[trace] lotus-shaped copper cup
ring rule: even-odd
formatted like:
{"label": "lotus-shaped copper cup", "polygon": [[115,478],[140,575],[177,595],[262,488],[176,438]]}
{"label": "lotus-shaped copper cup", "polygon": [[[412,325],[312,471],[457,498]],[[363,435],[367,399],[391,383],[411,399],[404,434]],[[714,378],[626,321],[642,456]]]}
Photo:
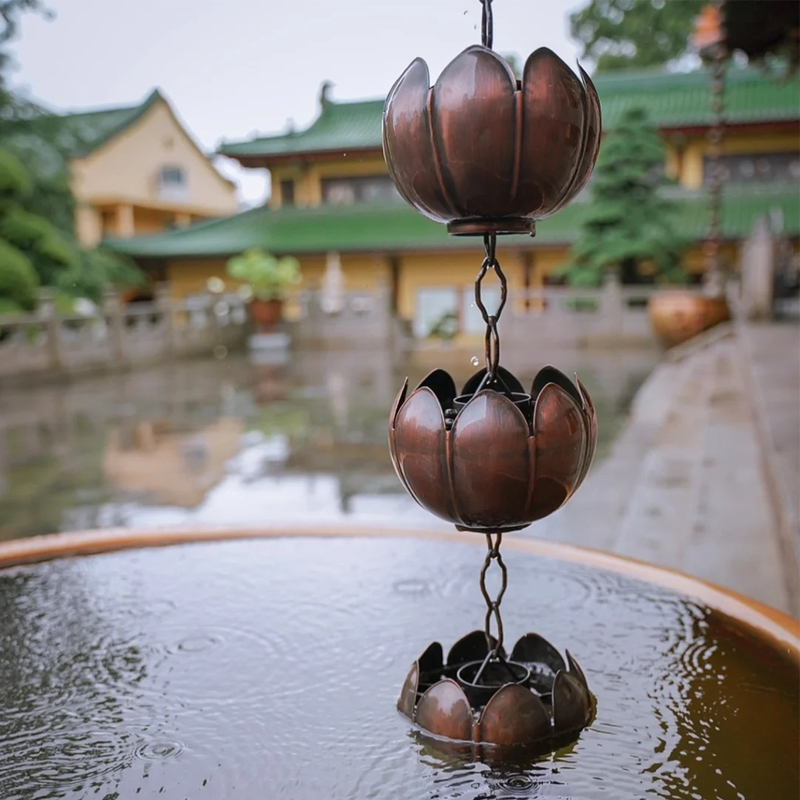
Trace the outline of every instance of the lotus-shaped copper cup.
{"label": "lotus-shaped copper cup", "polygon": [[421,506],[464,531],[495,532],[518,530],[556,510],[575,492],[587,473],[595,451],[597,426],[595,412],[589,395],[579,381],[575,384],[556,368],[548,366],[538,372],[529,395],[511,373],[499,366],[496,383],[504,389],[486,388],[486,369],[473,375],[458,396],[451,376],[440,368],[431,372],[407,398],[407,379],[390,412],[389,441],[393,465],[407,490]]}
{"label": "lotus-shaped copper cup", "polygon": [[535,231],[535,221],[550,216],[571,200],[588,181],[598,153],[601,128],[601,110],[593,83],[580,66],[581,81],[551,49],[540,48],[528,57],[519,82],[507,62],[493,51],[477,44],[464,50],[444,70],[431,89],[428,66],[417,57],[389,91],[383,114],[383,149],[389,172],[401,195],[422,214],[436,221],[447,223],[450,234],[526,233]]}
{"label": "lotus-shaped copper cup", "polygon": [[[462,680],[465,669],[485,659],[490,651],[484,631],[473,631],[454,644],[445,660],[440,642],[433,642],[412,666],[405,680],[398,702],[398,709],[425,731],[453,742],[500,747],[538,746],[543,750],[573,738],[591,721],[595,708],[595,702],[582,669],[568,651],[566,661],[554,646],[536,633],[527,633],[515,644],[510,659],[494,662],[499,677],[504,667],[509,669],[509,679],[497,681],[485,697],[477,701]],[[520,680],[511,668],[525,671],[526,677]]]}

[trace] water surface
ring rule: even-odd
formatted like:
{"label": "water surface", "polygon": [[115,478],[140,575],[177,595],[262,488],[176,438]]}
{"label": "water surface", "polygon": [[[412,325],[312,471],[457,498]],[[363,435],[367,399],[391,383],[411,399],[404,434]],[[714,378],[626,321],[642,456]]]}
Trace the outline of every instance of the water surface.
{"label": "water surface", "polygon": [[92,556],[0,571],[0,796],[5,800],[54,800],[82,798],[175,800],[281,798],[293,800],[396,798],[400,800],[567,798],[574,800],[736,800],[795,800],[800,776],[800,674],[782,655],[725,617],[669,591],[587,567],[544,559],[506,549],[510,585],[502,606],[508,640],[534,629],[578,658],[597,697],[597,718],[573,745],[533,762],[499,765],[458,760],[416,735],[394,706],[409,664],[435,638],[446,646],[483,623],[482,602],[477,584],[484,542],[477,536],[474,544],[415,539],[281,539],[202,544]]}

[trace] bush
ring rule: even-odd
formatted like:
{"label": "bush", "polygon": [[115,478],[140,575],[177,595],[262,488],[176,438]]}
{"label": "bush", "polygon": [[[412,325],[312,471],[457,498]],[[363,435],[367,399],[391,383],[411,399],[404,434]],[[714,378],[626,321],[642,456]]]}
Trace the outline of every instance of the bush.
{"label": "bush", "polygon": [[6,310],[16,311],[33,310],[36,304],[39,281],[35,270],[29,259],[22,253],[7,242],[0,240],[0,301]]}

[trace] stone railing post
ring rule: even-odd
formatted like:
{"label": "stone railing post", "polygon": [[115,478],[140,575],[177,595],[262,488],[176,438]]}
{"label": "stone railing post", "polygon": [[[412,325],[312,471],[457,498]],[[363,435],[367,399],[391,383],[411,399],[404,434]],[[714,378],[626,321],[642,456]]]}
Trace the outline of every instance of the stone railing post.
{"label": "stone railing post", "polygon": [[175,354],[177,347],[177,343],[175,333],[175,325],[172,300],[170,294],[169,283],[163,282],[157,285],[154,292],[154,299],[156,308],[160,318],[161,341],[162,355],[169,356]]}
{"label": "stone railing post", "polygon": [[110,354],[112,362],[116,365],[124,365],[126,359],[125,348],[125,324],[124,307],[115,289],[106,289],[103,298],[103,313],[107,319],[109,328]]}
{"label": "stone railing post", "polygon": [[607,334],[616,335],[621,335],[623,328],[623,316],[625,309],[625,299],[623,295],[620,279],[616,271],[610,271],[605,275],[601,292],[599,308],[601,318],[600,322],[603,329]]}
{"label": "stone railing post", "polygon": [[38,315],[42,321],[47,338],[49,369],[57,372],[62,371],[65,367],[63,352],[62,329],[60,316],[54,301],[54,290],[47,288],[41,288],[39,294]]}

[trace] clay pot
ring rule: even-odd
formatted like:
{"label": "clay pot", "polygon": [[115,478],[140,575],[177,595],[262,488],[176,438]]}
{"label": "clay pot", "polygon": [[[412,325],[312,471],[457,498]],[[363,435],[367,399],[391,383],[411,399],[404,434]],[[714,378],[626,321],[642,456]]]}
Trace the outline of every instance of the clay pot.
{"label": "clay pot", "polygon": [[724,297],[710,297],[684,292],[671,292],[653,296],[648,303],[648,313],[654,332],[665,346],[671,347],[687,341],[702,332],[730,318],[727,302]]}
{"label": "clay pot", "polygon": [[273,331],[281,321],[283,302],[281,299],[274,298],[269,300],[253,299],[249,305],[249,311],[252,320],[260,332],[264,333]]}

